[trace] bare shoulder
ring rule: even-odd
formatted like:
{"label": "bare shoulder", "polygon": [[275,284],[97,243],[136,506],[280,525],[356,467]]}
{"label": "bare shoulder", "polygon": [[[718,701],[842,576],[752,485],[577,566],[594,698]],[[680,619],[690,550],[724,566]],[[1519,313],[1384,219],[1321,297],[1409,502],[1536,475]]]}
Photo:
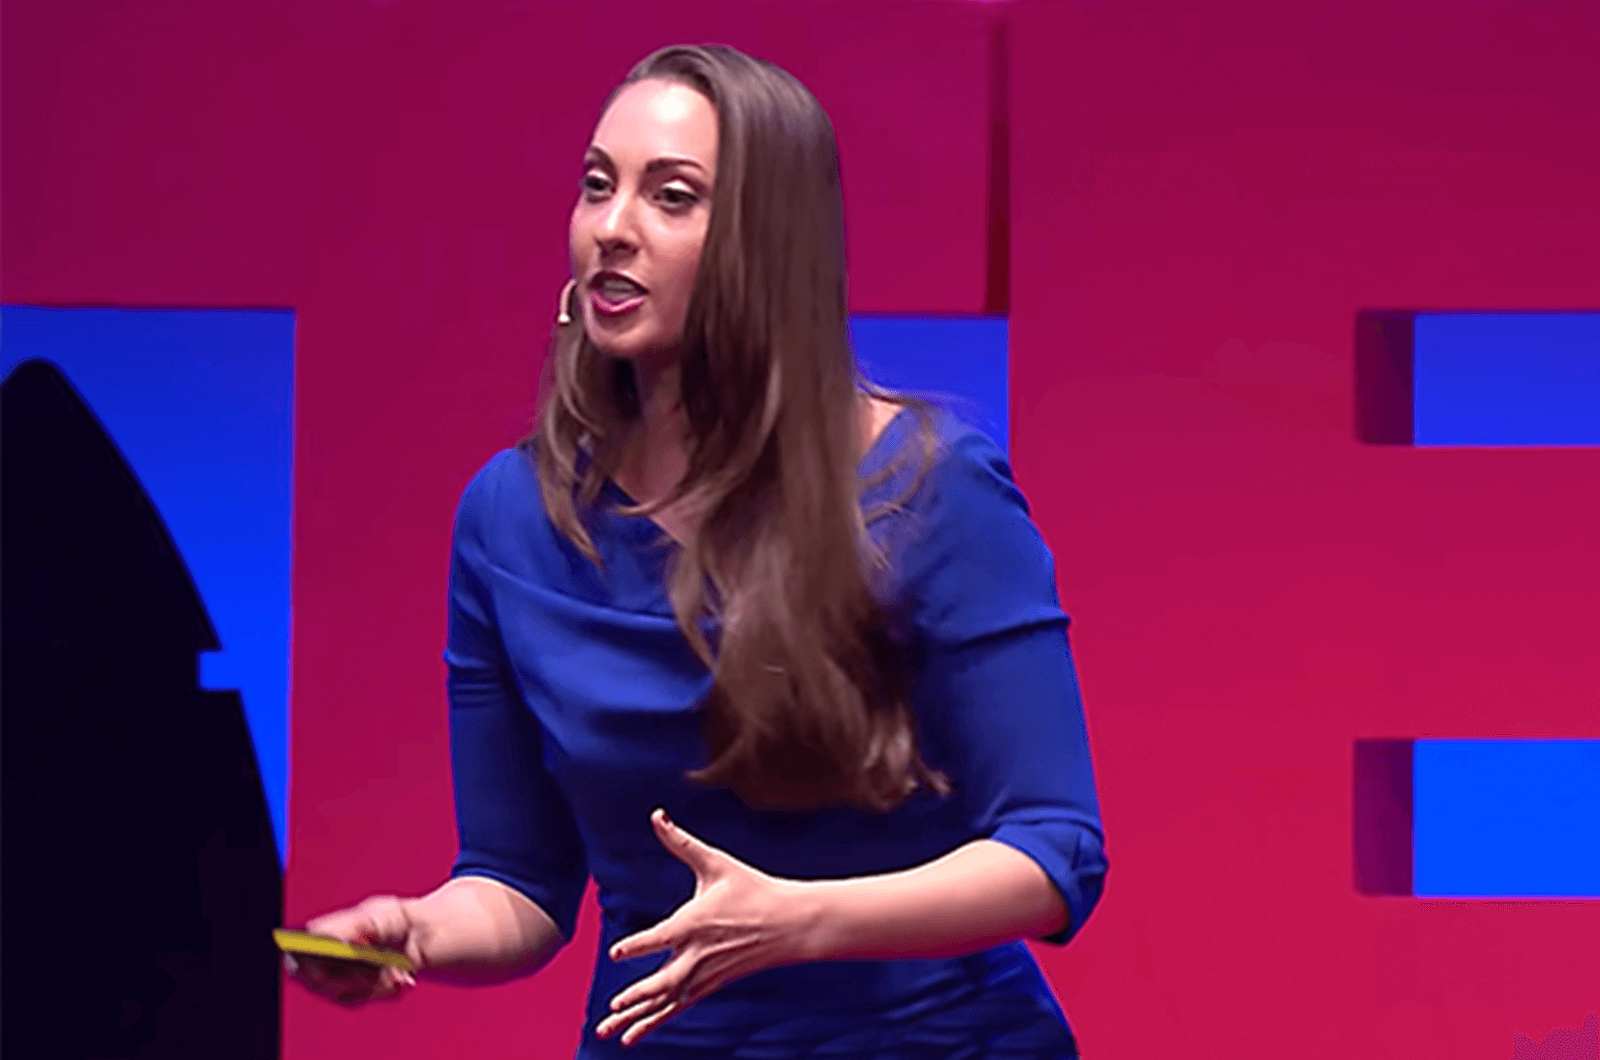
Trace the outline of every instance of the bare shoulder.
{"label": "bare shoulder", "polygon": [[868,395],[862,395],[865,399],[863,406],[864,441],[862,448],[863,453],[871,448],[883,431],[901,410],[902,406],[890,401],[881,399]]}

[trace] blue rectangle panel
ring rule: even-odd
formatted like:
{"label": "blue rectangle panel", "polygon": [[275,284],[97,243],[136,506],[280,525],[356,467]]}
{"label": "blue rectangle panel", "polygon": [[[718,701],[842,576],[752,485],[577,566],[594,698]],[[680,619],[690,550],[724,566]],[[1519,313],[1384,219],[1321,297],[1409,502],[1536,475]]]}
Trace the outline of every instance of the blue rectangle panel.
{"label": "blue rectangle panel", "polygon": [[1420,897],[1459,898],[1600,898],[1600,740],[1435,740],[1417,740],[1414,745],[1414,893]]}
{"label": "blue rectangle panel", "polygon": [[986,432],[1003,451],[1008,449],[1008,320],[1002,317],[948,317],[856,316],[851,319],[851,337],[864,372],[874,383],[939,401],[965,422]]}
{"label": "blue rectangle panel", "polygon": [[289,310],[67,308],[6,305],[1,313],[0,374],[36,357],[55,365],[117,446],[172,536],[214,626],[222,650],[199,655],[200,687],[240,691],[281,856],[286,857],[287,819],[291,522],[295,317]]}
{"label": "blue rectangle panel", "polygon": [[1420,446],[1600,446],[1600,312],[1530,312],[1526,313],[1418,312],[1414,319],[1414,444]]}

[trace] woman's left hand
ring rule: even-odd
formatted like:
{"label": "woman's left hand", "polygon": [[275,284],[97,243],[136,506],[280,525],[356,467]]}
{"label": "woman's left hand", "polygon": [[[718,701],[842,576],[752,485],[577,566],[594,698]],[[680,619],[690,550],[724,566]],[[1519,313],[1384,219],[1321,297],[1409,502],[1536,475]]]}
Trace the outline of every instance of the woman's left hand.
{"label": "woman's left hand", "polygon": [[679,828],[658,808],[650,818],[662,845],[692,869],[697,880],[693,896],[657,925],[618,941],[609,952],[613,960],[634,958],[670,949],[674,954],[659,970],[625,988],[612,999],[609,1015],[597,1026],[596,1034],[603,1039],[625,1027],[621,1043],[626,1046],[733,979],[766,969],[809,959],[806,944],[814,915],[806,883],[769,876]]}

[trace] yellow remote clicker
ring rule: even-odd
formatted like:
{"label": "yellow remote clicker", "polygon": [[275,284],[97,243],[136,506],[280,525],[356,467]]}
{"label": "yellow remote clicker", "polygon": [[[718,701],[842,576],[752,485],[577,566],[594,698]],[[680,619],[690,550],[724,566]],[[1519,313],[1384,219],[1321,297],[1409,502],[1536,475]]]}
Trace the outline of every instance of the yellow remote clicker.
{"label": "yellow remote clicker", "polygon": [[396,967],[408,972],[414,972],[415,968],[409,958],[401,952],[385,948],[354,945],[334,938],[295,930],[275,929],[272,936],[283,953],[305,955]]}

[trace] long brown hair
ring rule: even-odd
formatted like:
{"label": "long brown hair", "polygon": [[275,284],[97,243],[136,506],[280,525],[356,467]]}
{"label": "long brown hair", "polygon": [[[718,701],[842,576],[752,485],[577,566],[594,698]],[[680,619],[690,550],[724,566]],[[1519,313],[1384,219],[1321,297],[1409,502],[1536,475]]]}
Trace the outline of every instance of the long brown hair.
{"label": "long brown hair", "polygon": [[[681,358],[682,401],[690,437],[687,471],[673,491],[653,503],[618,507],[627,516],[649,515],[683,499],[701,515],[693,539],[673,557],[667,584],[675,617],[690,645],[715,676],[703,717],[710,764],[686,775],[692,782],[730,787],[752,808],[796,810],[846,804],[887,812],[924,784],[948,795],[949,779],[925,765],[917,748],[908,649],[880,595],[890,559],[868,537],[868,523],[903,506],[929,472],[937,447],[930,402],[879,387],[861,373],[849,340],[842,194],[835,136],[827,115],[809,91],[783,69],[726,46],[664,47],[639,63],[606,102],[627,86],[649,78],[686,84],[711,100],[719,121],[718,173],[707,235],[686,321]],[[620,438],[641,411],[631,363],[601,354],[578,321],[554,329],[538,426],[522,444],[534,454],[545,508],[556,527],[597,566],[601,560],[578,513],[592,505],[621,459]],[[858,427],[862,392],[914,409],[920,422],[921,466],[905,494],[864,513],[861,495],[896,470],[893,462],[866,480],[859,477]],[[705,616],[721,622],[721,638],[715,657],[698,623]],[[591,458],[580,473],[579,448]]]}

